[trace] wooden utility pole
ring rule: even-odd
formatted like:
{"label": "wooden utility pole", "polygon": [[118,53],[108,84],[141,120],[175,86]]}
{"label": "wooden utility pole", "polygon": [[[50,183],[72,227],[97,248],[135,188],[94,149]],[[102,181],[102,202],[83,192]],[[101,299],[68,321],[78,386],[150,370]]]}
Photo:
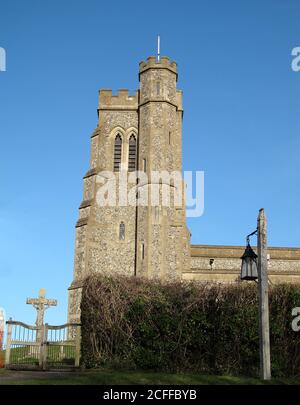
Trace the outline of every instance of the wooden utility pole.
{"label": "wooden utility pole", "polygon": [[267,257],[267,223],[264,211],[264,209],[260,209],[258,219],[258,244],[257,248],[258,260],[258,278],[259,300],[259,317],[260,351],[260,366],[261,378],[264,380],[271,380],[270,344],[269,321],[268,287],[267,264],[268,266]]}

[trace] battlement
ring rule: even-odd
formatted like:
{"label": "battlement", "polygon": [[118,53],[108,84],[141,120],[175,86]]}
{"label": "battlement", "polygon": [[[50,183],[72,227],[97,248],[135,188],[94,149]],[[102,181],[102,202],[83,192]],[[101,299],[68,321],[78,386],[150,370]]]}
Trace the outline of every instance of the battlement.
{"label": "battlement", "polygon": [[152,68],[161,69],[167,69],[176,74],[177,76],[177,63],[174,61],[170,61],[169,57],[165,56],[160,57],[160,58],[159,62],[155,56],[151,56],[147,58],[147,62],[144,61],[140,62],[139,66],[140,70],[140,74],[149,69],[154,69]]}
{"label": "battlement", "polygon": [[119,89],[116,95],[113,94],[111,89],[99,89],[99,110],[136,110],[138,107],[138,91],[136,91],[134,95],[130,95],[128,89]]}

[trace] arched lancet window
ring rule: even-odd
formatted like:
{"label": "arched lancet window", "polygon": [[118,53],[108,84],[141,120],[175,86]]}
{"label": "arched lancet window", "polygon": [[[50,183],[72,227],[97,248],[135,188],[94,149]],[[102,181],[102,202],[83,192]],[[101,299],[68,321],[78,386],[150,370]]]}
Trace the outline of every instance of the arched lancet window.
{"label": "arched lancet window", "polygon": [[129,147],[128,166],[128,171],[130,171],[131,172],[136,170],[136,148],[137,144],[135,135],[132,134],[129,139]]}
{"label": "arched lancet window", "polygon": [[125,226],[124,222],[121,222],[119,228],[119,240],[125,240]]}
{"label": "arched lancet window", "polygon": [[114,151],[114,172],[119,172],[121,167],[122,149],[122,139],[120,134],[117,134],[115,138]]}

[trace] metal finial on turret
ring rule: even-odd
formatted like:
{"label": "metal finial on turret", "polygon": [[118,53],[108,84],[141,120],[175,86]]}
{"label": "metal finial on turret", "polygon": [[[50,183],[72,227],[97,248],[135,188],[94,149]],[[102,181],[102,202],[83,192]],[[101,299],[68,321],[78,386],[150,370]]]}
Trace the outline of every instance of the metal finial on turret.
{"label": "metal finial on turret", "polygon": [[157,60],[159,63],[160,59],[160,35],[158,35],[157,40]]}

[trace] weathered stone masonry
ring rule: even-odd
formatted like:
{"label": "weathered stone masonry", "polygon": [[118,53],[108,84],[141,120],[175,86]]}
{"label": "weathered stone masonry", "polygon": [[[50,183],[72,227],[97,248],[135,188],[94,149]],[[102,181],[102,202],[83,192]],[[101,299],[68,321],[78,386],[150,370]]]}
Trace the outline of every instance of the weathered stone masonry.
{"label": "weathered stone masonry", "polygon": [[[187,271],[183,271],[182,278],[186,280],[220,282],[240,282],[240,277],[241,257],[245,249],[245,246],[225,246],[203,245],[191,245],[191,268]],[[270,283],[300,283],[300,248],[276,247],[268,247],[268,274]]]}

